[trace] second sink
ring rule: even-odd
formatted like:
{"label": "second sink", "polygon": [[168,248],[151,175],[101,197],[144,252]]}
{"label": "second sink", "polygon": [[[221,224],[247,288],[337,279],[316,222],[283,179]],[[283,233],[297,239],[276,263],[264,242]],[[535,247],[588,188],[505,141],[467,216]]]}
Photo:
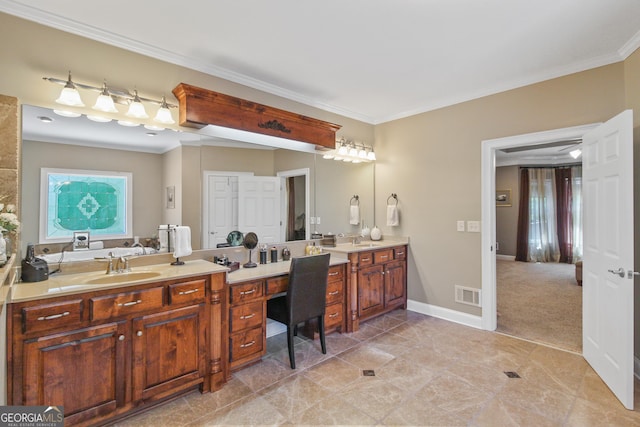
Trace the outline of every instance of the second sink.
{"label": "second sink", "polygon": [[134,271],[136,272],[120,273],[107,275],[86,281],[86,284],[100,284],[123,283],[133,281],[149,279],[160,276],[161,273],[152,271]]}

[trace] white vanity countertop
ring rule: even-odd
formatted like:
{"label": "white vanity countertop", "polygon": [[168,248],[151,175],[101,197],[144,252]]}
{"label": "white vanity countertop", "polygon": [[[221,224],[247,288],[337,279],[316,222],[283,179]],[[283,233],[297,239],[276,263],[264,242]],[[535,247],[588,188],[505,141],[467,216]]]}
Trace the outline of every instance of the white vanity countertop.
{"label": "white vanity countertop", "polygon": [[[11,297],[11,302],[18,302],[73,294],[84,292],[108,289],[115,289],[128,286],[194,276],[227,272],[229,268],[204,260],[199,259],[186,261],[184,265],[178,266],[167,264],[158,264],[132,268],[131,273],[118,273],[107,276],[104,271],[50,276],[48,280],[37,282],[23,282],[14,284]],[[153,276],[134,280],[127,280],[127,275],[135,279],[135,274],[147,272]],[[111,278],[122,281],[114,283],[101,283],[91,284],[90,281],[107,281]]]}
{"label": "white vanity countertop", "polygon": [[329,252],[342,253],[346,254],[356,252],[361,252],[394,247],[404,245],[408,245],[409,241],[408,238],[396,238],[392,239],[385,239],[377,241],[366,240],[362,240],[362,242],[354,245],[352,242],[343,243],[339,243],[334,247],[323,246],[323,250]]}
{"label": "white vanity countertop", "polygon": [[[289,273],[291,261],[280,261],[275,263],[259,264],[258,262],[256,268],[244,268],[241,263],[241,268],[227,274],[227,284],[234,284],[253,280],[257,280],[269,277],[275,277]],[[330,266],[338,265],[348,263],[348,259],[337,256],[330,256]]]}

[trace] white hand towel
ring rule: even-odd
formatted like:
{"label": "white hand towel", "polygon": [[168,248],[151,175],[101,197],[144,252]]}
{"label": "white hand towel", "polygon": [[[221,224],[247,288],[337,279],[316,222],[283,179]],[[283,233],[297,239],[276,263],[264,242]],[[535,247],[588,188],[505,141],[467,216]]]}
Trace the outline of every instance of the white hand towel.
{"label": "white hand towel", "polygon": [[351,205],[350,208],[350,224],[353,225],[358,225],[360,221],[360,213],[359,206],[357,205]]}
{"label": "white hand towel", "polygon": [[387,208],[387,226],[398,226],[399,224],[399,217],[398,212],[397,205],[388,205]]}
{"label": "white hand towel", "polygon": [[160,225],[158,231],[159,244],[160,244],[159,252],[168,252],[169,237],[168,234],[168,226],[166,225]]}
{"label": "white hand towel", "polygon": [[189,226],[177,226],[174,231],[175,235],[175,249],[173,255],[176,259],[177,258],[183,257],[191,255],[192,251],[191,244],[191,231]]}

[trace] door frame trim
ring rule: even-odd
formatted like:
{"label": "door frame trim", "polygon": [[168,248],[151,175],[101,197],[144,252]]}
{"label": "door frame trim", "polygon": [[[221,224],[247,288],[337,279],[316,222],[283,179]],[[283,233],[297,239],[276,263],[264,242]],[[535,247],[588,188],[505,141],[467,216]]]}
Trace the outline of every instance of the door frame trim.
{"label": "door frame trim", "polygon": [[494,250],[496,239],[495,190],[495,151],[499,149],[540,144],[565,139],[581,138],[584,134],[600,125],[602,123],[594,123],[585,125],[511,136],[493,139],[483,140],[481,146],[481,239],[482,293],[482,329],[493,331],[497,328],[496,258],[496,254]]}

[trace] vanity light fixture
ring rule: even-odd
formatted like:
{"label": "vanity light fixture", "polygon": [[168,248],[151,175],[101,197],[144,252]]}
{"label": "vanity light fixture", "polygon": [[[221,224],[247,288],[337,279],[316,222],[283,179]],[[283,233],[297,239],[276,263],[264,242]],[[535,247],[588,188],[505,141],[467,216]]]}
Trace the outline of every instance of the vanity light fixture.
{"label": "vanity light fixture", "polygon": [[85,105],[82,101],[79,93],[76,86],[72,81],[71,73],[69,70],[68,78],[63,89],[62,90],[59,97],[56,100],[57,103],[64,105],[78,107],[84,107]]}
{"label": "vanity light fixture", "polygon": [[112,113],[115,113],[119,111],[115,107],[114,102],[110,94],[105,81],[102,88],[101,92],[96,101],[96,102],[92,108],[95,110]]}
{"label": "vanity light fixture", "polygon": [[[119,113],[115,104],[120,104],[127,105],[128,109],[125,115],[137,119],[147,119],[149,116],[146,111],[145,104],[153,104],[159,107],[152,121],[165,125],[175,124],[175,120],[172,117],[170,108],[177,108],[177,105],[167,103],[165,95],[161,100],[152,99],[139,96],[136,88],[132,93],[125,89],[108,87],[105,80],[100,87],[79,83],[72,81],[71,72],[69,72],[67,81],[50,77],[43,77],[44,80],[64,86],[59,96],[56,100],[57,103],[73,107],[84,107],[85,105],[82,101],[79,89],[89,91],[98,92],[99,94],[93,109],[108,113]],[[56,113],[62,115],[69,117],[78,117],[82,114],[73,111],[61,110],[56,110]],[[119,124],[128,125],[139,125],[126,120]],[[153,130],[164,130],[159,127]]]}
{"label": "vanity light fixture", "polygon": [[137,89],[134,89],[134,98],[131,102],[128,110],[126,114],[127,116],[136,118],[145,119],[149,117],[146,112],[144,106],[139,98]]}
{"label": "vanity light fixture", "polygon": [[323,159],[332,159],[338,161],[357,163],[375,161],[376,159],[375,154],[372,147],[351,141],[346,141],[343,137],[338,141],[336,141],[336,148],[334,149],[323,152]]}

